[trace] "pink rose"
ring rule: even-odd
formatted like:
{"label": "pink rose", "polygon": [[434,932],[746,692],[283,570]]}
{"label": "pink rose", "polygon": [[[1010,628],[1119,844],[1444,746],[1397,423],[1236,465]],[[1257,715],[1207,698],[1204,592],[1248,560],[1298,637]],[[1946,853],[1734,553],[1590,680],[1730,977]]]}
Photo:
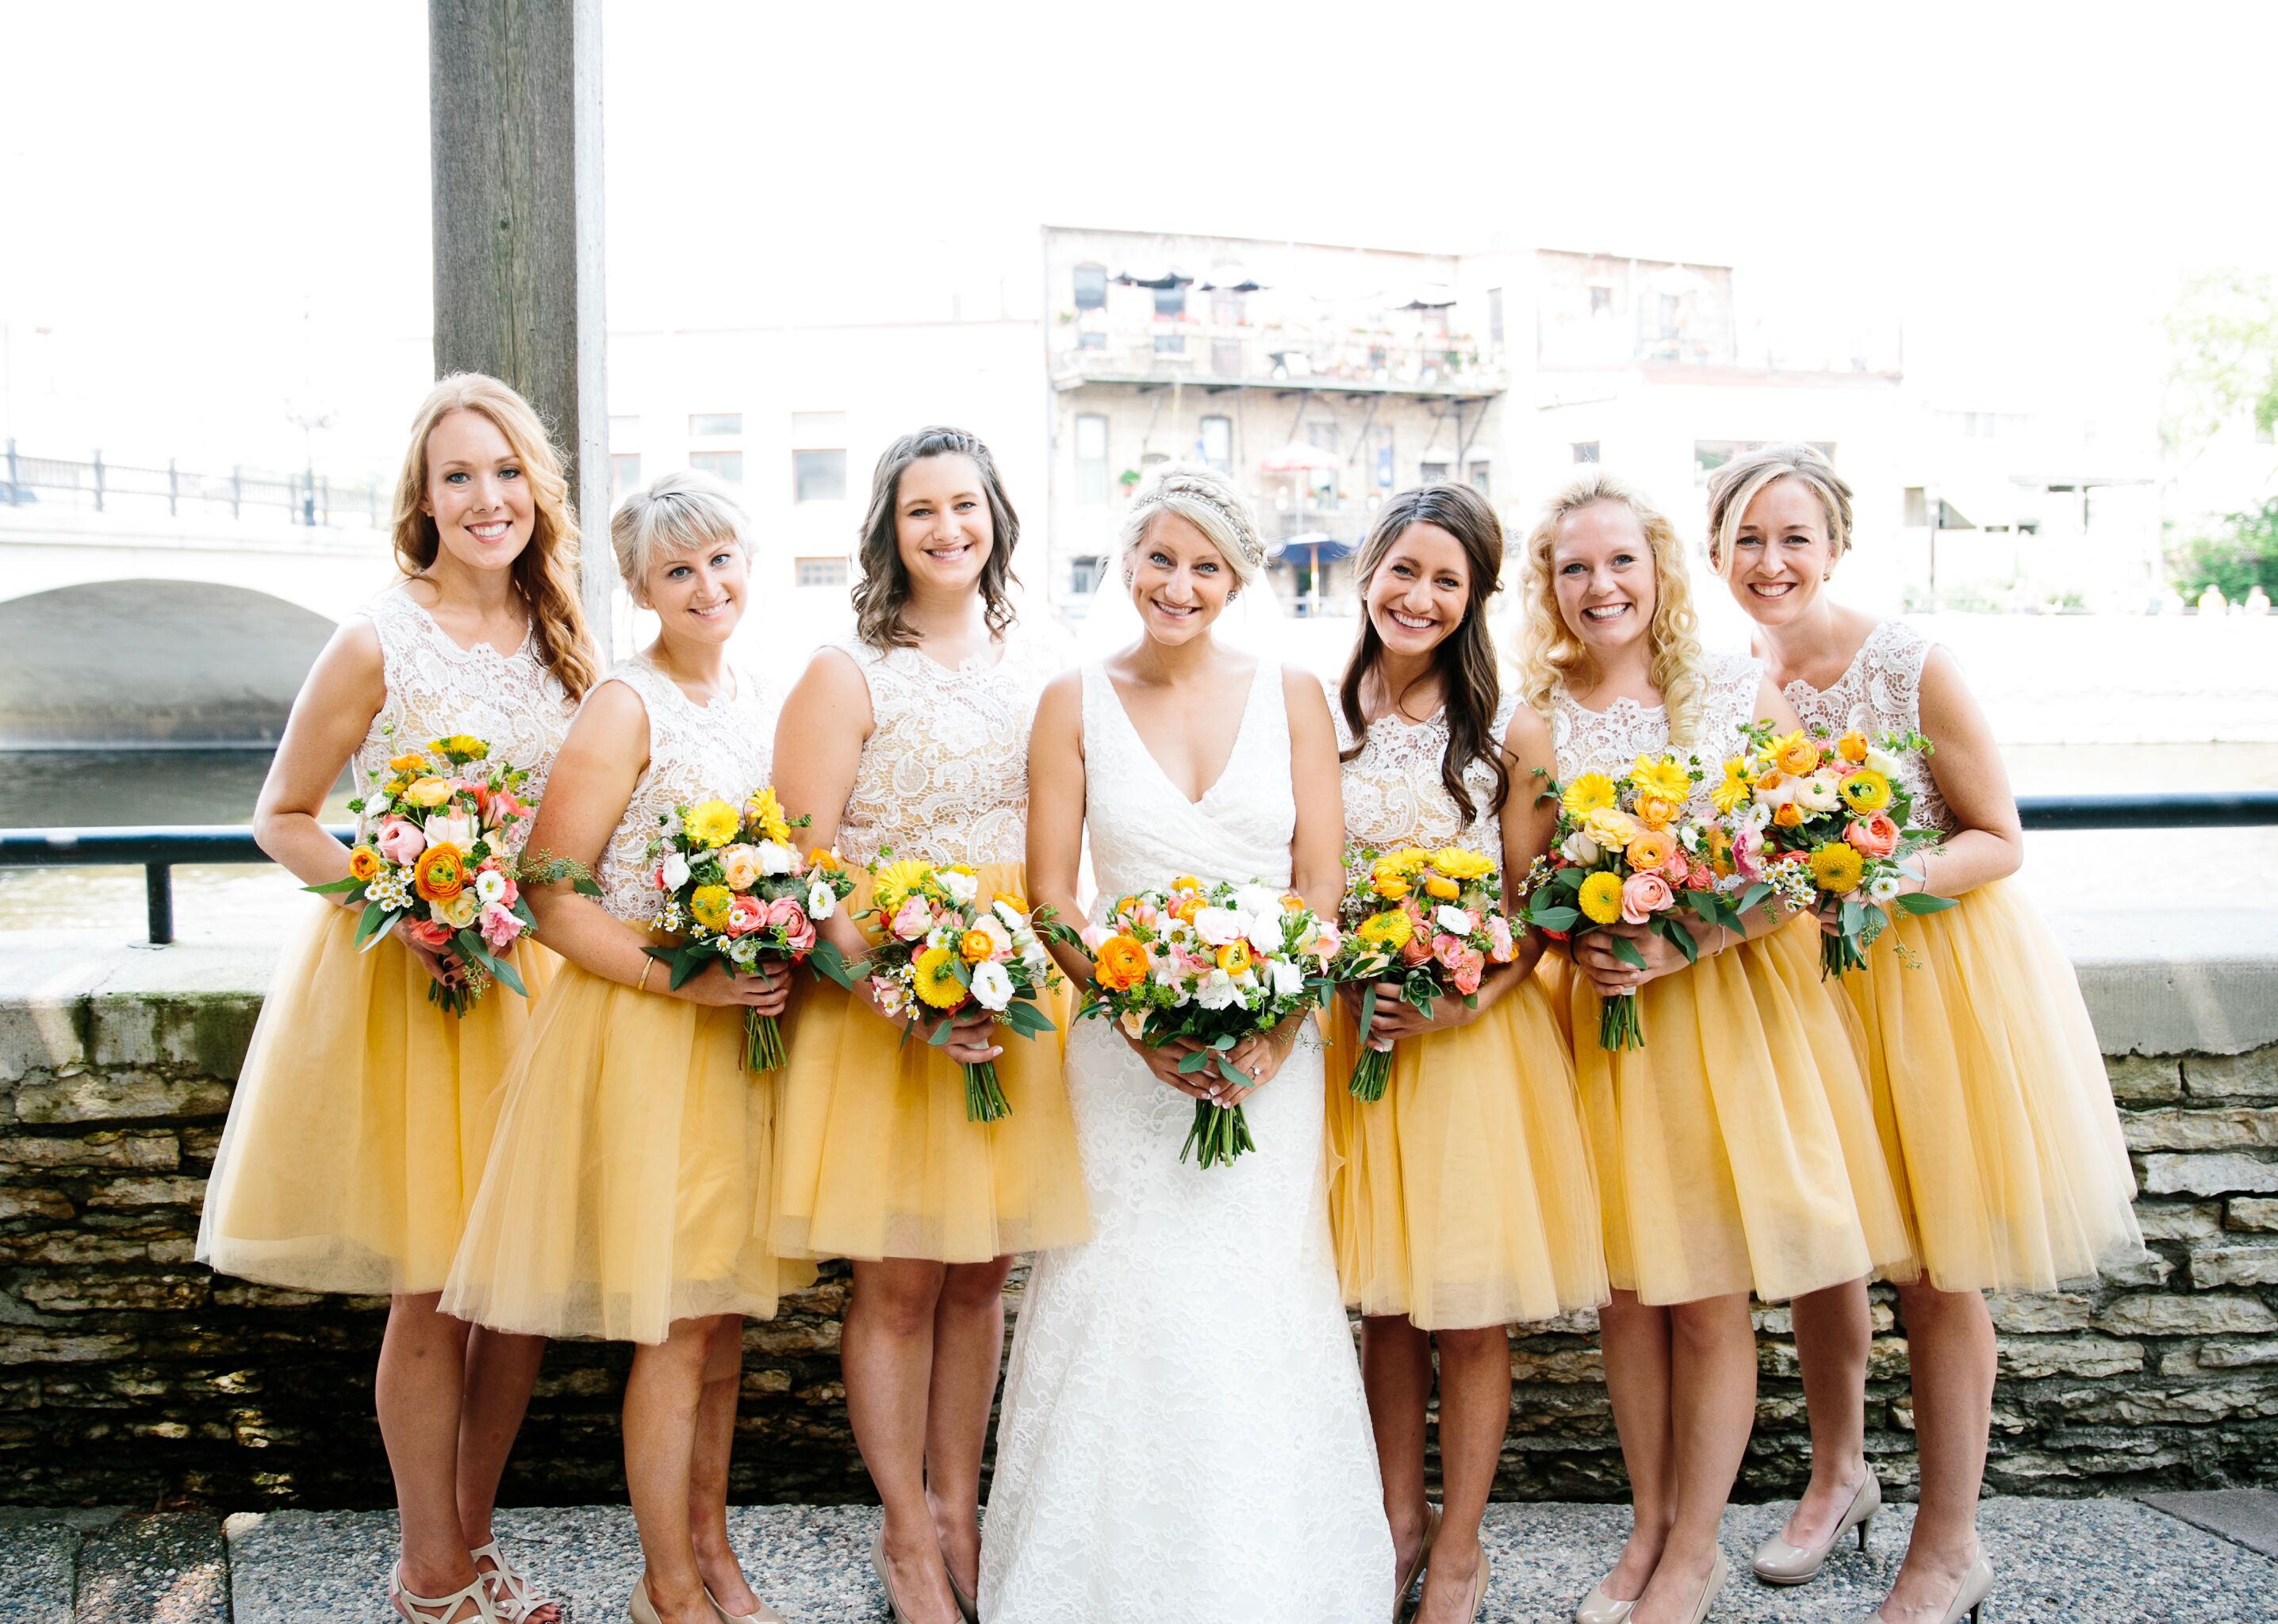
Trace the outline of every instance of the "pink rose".
{"label": "pink rose", "polygon": [[1900,839],[1900,829],[1887,812],[1878,811],[1865,818],[1853,820],[1845,829],[1845,839],[1865,857],[1871,858],[1887,858],[1894,852]]}
{"label": "pink rose", "polygon": [[386,820],[375,842],[381,855],[391,862],[408,865],[413,863],[424,850],[426,843],[424,833],[418,825],[409,820],[399,817],[391,817]]}
{"label": "pink rose", "polygon": [[747,895],[738,895],[731,897],[726,919],[722,926],[722,934],[731,938],[739,938],[759,929],[765,921],[765,911],[758,900]]}
{"label": "pink rose", "polygon": [[816,927],[803,910],[794,902],[789,904],[791,917],[783,926],[783,938],[786,949],[794,957],[803,958],[811,953],[816,944],[817,935]]}
{"label": "pink rose", "polygon": [[1490,913],[1486,923],[1486,929],[1490,943],[1490,957],[1494,964],[1509,963],[1515,956],[1515,943],[1509,920],[1501,913]]}
{"label": "pink rose", "polygon": [[891,927],[895,935],[905,941],[912,941],[928,934],[933,923],[929,910],[922,898],[913,896],[906,898],[892,921]]}
{"label": "pink rose", "polygon": [[1097,924],[1089,924],[1079,934],[1087,951],[1096,952],[1099,946],[1113,934],[1106,926]]}
{"label": "pink rose", "polygon": [[448,926],[431,919],[409,921],[409,930],[415,941],[431,949],[440,949],[449,945],[454,934]]}
{"label": "pink rose", "polygon": [[1325,964],[1334,958],[1342,945],[1341,931],[1333,921],[1321,920],[1317,922],[1316,930],[1310,949]]}
{"label": "pink rose", "polygon": [[509,791],[477,789],[477,801],[485,823],[491,827],[502,827],[514,821],[526,820],[530,814],[530,807]]}
{"label": "pink rose", "polygon": [[1706,890],[1712,888],[1714,881],[1712,871],[1706,865],[1695,863],[1686,874],[1684,883],[1686,888],[1696,890]]}
{"label": "pink rose", "polygon": [[1745,880],[1751,881],[1760,881],[1764,877],[1763,841],[1761,832],[1754,829],[1743,829],[1732,837],[1731,854],[1735,871]]}
{"label": "pink rose", "polygon": [[1433,956],[1433,949],[1430,938],[1421,932],[1416,932],[1400,949],[1400,957],[1403,964],[1412,967],[1429,961]]}
{"label": "pink rose", "polygon": [[524,928],[523,922],[508,906],[499,903],[485,904],[478,916],[478,926],[483,938],[494,952],[503,950],[519,937]]}
{"label": "pink rose", "polygon": [[1445,969],[1452,972],[1456,971],[1466,950],[1463,939],[1448,934],[1441,934],[1434,937],[1431,945],[1432,957]]}
{"label": "pink rose", "polygon": [[1160,916],[1154,903],[1142,901],[1134,911],[1133,920],[1135,925],[1151,929],[1156,928]]}
{"label": "pink rose", "polygon": [[1622,890],[1622,919],[1632,925],[1645,924],[1655,914],[1671,907],[1675,896],[1666,880],[1656,872],[1632,873],[1624,881]]}
{"label": "pink rose", "polygon": [[1457,963],[1453,968],[1454,985],[1460,995],[1469,996],[1478,990],[1486,963],[1485,957],[1478,949],[1466,948],[1462,950]]}

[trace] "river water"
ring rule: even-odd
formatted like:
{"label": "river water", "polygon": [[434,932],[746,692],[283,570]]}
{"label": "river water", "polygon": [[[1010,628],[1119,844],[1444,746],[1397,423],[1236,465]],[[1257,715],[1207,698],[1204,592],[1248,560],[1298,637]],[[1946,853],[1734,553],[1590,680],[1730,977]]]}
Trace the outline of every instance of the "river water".
{"label": "river water", "polygon": [[[256,750],[0,752],[0,827],[111,827],[158,824],[248,825],[271,752]],[[2190,744],[2025,744],[2004,750],[2017,792],[2031,794],[2278,789],[2278,743]],[[139,867],[0,870],[0,930],[90,928],[139,937],[144,924],[144,886]],[[177,868],[173,876],[177,934],[185,940],[276,934],[306,903],[291,877],[271,865]],[[2030,835],[2024,882],[2047,903],[2108,898],[2133,875],[2154,868],[2142,856],[2159,832],[2113,832]],[[2278,827],[2192,831],[2192,850],[2205,853],[2226,906],[2278,906]],[[348,822],[345,777],[327,802],[326,822]]]}

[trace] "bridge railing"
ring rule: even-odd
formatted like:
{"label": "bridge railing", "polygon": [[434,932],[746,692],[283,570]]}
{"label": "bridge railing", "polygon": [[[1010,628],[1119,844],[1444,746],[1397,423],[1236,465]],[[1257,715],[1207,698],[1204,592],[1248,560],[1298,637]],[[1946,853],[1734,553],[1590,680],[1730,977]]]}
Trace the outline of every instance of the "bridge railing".
{"label": "bridge railing", "polygon": [[[141,865],[145,873],[148,940],[156,946],[174,941],[172,873],[174,866],[260,864],[269,861],[248,827],[234,826],[169,826],[131,827],[0,829],[0,868]],[[2095,830],[2278,825],[2278,790],[2019,797],[2022,824],[2028,832],[2072,832]],[[345,842],[354,839],[354,828],[340,825],[326,831]]]}
{"label": "bridge railing", "polygon": [[233,465],[226,474],[185,470],[171,457],[163,469],[111,462],[97,449],[85,461],[24,454],[11,438],[0,469],[0,506],[15,507],[58,506],[102,513],[164,513],[169,516],[285,516],[290,522],[315,527],[378,529],[388,522],[393,492],[377,479],[348,484],[310,471],[297,473],[259,472]]}

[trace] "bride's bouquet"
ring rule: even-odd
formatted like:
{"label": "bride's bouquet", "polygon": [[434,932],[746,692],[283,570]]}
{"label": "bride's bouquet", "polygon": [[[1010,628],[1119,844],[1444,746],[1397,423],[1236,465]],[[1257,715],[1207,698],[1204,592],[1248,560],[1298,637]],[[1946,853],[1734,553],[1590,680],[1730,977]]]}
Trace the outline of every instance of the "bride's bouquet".
{"label": "bride's bouquet", "polygon": [[[717,798],[662,813],[646,851],[650,883],[660,896],[651,927],[679,939],[673,944],[646,949],[669,968],[669,986],[676,990],[716,958],[732,973],[753,973],[763,957],[796,964],[812,960],[818,970],[844,980],[840,954],[818,929],[854,887],[835,854],[819,850],[802,861],[791,835],[809,820],[787,820],[772,788],[761,787],[739,809]],[[747,1010],[744,1070],[762,1072],[780,1070],[786,1057],[777,1017]]]}
{"label": "bride's bouquet", "polygon": [[1823,977],[1863,967],[1866,949],[1890,923],[1889,908],[1923,915],[1954,906],[1953,900],[1918,892],[1901,894],[1902,859],[1935,849],[1942,837],[1937,830],[1913,825],[1913,797],[1903,768],[1931,747],[1923,736],[1887,734],[1876,743],[1854,730],[1832,740],[1803,729],[1778,736],[1767,722],[1745,727],[1746,753],[1725,763],[1724,780],[1710,791],[1719,811],[1737,819],[1736,857],[1745,868],[1770,863],[1807,908],[1832,907],[1837,928],[1821,938]]}
{"label": "bride's bouquet", "polygon": [[1345,890],[1340,910],[1343,941],[1326,973],[1335,983],[1359,982],[1358,1054],[1348,1086],[1352,1098],[1367,1102],[1381,1099],[1391,1069],[1391,1051],[1369,1046],[1379,983],[1389,980],[1400,985],[1399,998],[1429,1018],[1435,1001],[1453,995],[1472,1008],[1487,964],[1509,963],[1517,950],[1510,926],[1501,908],[1501,879],[1493,859],[1459,845],[1432,850],[1412,846],[1383,852],[1365,848],[1347,850]]}
{"label": "bride's bouquet", "polygon": [[[1337,926],[1319,920],[1296,895],[1257,883],[1237,885],[1181,876],[1166,888],[1124,896],[1082,937],[1094,964],[1094,994],[1077,1016],[1112,1017],[1134,1040],[1155,1047],[1183,1037],[1199,1046],[1177,1064],[1181,1074],[1213,1069],[1235,1087],[1248,1087],[1254,1080],[1234,1067],[1227,1054],[1242,1039],[1271,1031],[1290,1017],[1324,1001],[1335,984],[1325,972],[1342,945]],[[1180,1160],[1192,1153],[1204,1170],[1256,1148],[1241,1105],[1227,1108],[1200,1099]]]}
{"label": "bride's bouquet", "polygon": [[430,984],[428,997],[455,1016],[463,1016],[496,980],[526,998],[527,990],[507,955],[515,942],[535,928],[535,919],[520,894],[520,853],[536,808],[517,797],[527,771],[489,759],[489,746],[479,738],[456,734],[392,758],[388,780],[348,804],[357,818],[358,838],[350,851],[348,878],[304,888],[316,894],[343,896],[362,907],[354,940],[359,950],[368,950],[404,919],[413,937],[462,972],[455,985]]}
{"label": "bride's bouquet", "polygon": [[[1716,820],[1692,816],[1686,810],[1695,785],[1704,775],[1697,763],[1665,754],[1656,759],[1640,755],[1619,780],[1598,772],[1584,773],[1556,790],[1559,804],[1556,844],[1548,857],[1537,859],[1528,876],[1526,923],[1556,935],[1578,937],[1617,922],[1645,926],[1694,962],[1698,949],[1681,915],[1689,913],[1698,924],[1745,933],[1741,917],[1775,890],[1769,879],[1746,877],[1733,865],[1731,834]],[[1609,1051],[1644,1046],[1634,993],[1624,993],[1601,1001],[1599,1046]],[[1634,968],[1644,969],[1644,958],[1630,939],[1611,936],[1614,957]]]}
{"label": "bride's bouquet", "polygon": [[[999,1024],[1030,1040],[1057,1029],[1036,1003],[1040,994],[1059,985],[1062,978],[1041,937],[1063,932],[1048,906],[1030,911],[1022,898],[999,894],[982,903],[975,873],[964,865],[936,865],[916,859],[892,860],[887,850],[874,863],[871,926],[878,942],[860,964],[878,1005],[890,1018],[907,1014],[911,1028],[925,1018],[939,1021],[930,1043],[944,1047],[951,1039],[951,1018],[970,1002],[990,1012]],[[995,1122],[1011,1114],[993,1060],[962,1065],[968,1121]]]}

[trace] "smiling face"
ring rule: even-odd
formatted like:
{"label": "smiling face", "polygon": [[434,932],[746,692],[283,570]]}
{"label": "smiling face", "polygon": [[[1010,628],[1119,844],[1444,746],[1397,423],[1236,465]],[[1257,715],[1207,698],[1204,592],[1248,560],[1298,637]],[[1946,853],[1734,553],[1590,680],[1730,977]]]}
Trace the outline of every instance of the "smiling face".
{"label": "smiling face", "polygon": [[995,543],[983,474],[970,456],[947,453],[913,461],[899,475],[896,494],[895,518],[898,555],[915,593],[946,596],[975,590]]}
{"label": "smiling face", "polygon": [[731,636],[745,608],[750,566],[742,545],[731,539],[679,552],[659,550],[648,565],[639,596],[659,616],[661,631],[666,638],[707,645],[722,644]]}
{"label": "smiling face", "polygon": [[1634,512],[1625,502],[1601,499],[1576,509],[1560,521],[1552,549],[1551,571],[1559,613],[1567,629],[1594,655],[1602,656],[1647,635],[1657,602],[1657,580],[1650,545]]}
{"label": "smiling face", "polygon": [[420,507],[434,522],[441,548],[465,568],[483,571],[508,569],[532,538],[536,500],[523,462],[494,422],[482,412],[462,408],[447,413],[431,430],[426,443],[427,476]]}
{"label": "smiling face", "polygon": [[1466,552],[1456,537],[1437,524],[1421,522],[1409,524],[1394,541],[1365,586],[1364,606],[1372,627],[1388,652],[1414,659],[1426,656],[1463,624],[1471,597],[1471,568]]}
{"label": "smiling face", "polygon": [[1129,557],[1132,598],[1148,637],[1163,644],[1177,645],[1203,634],[1221,612],[1239,581],[1220,551],[1197,526],[1174,512],[1162,512],[1154,518]]}
{"label": "smiling face", "polygon": [[1768,627],[1791,624],[1809,611],[1834,562],[1826,508],[1817,495],[1800,479],[1783,477],[1758,492],[1742,514],[1726,578],[1734,597],[1753,620]]}

